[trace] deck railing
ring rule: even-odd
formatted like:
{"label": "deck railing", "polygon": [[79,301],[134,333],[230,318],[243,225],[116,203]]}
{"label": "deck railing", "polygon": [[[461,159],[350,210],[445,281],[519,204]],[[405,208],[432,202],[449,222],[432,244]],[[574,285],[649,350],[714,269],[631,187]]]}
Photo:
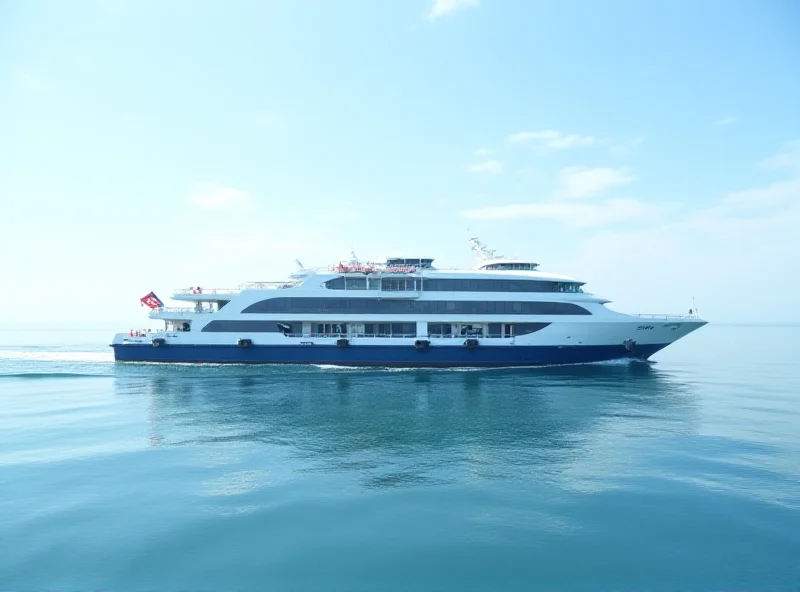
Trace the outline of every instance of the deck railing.
{"label": "deck railing", "polygon": [[174,314],[214,314],[217,310],[205,308],[197,309],[193,307],[161,307],[156,309],[151,310],[148,315],[149,317],[153,318],[161,313]]}
{"label": "deck railing", "polygon": [[197,288],[185,288],[183,289],[176,289],[172,292],[175,294],[192,294],[203,295],[230,294],[234,294],[240,291],[238,288],[215,288],[211,289],[203,288],[198,290]]}
{"label": "deck railing", "polygon": [[301,283],[299,282],[284,281],[282,282],[248,282],[240,285],[240,290],[249,289],[283,289],[295,287]]}
{"label": "deck railing", "polygon": [[668,313],[664,314],[654,313],[631,313],[630,316],[648,319],[674,319],[678,318],[683,319],[695,319],[699,318],[697,314],[694,313],[690,314],[672,314]]}
{"label": "deck railing", "polygon": [[298,286],[298,282],[283,281],[285,282],[250,282],[244,283],[235,288],[189,288],[175,289],[172,294],[212,295],[226,295],[237,294],[243,290],[250,289],[283,289]]}
{"label": "deck railing", "polygon": [[153,312],[183,313],[213,313],[218,311],[211,309],[197,309],[193,307],[161,307],[153,310]]}

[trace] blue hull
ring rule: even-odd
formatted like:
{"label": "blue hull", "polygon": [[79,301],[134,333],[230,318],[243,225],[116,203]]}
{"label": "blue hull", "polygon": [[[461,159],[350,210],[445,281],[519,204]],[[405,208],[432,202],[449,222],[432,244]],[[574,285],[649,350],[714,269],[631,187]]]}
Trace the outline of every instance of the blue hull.
{"label": "blue hull", "polygon": [[339,347],[334,345],[294,346],[257,346],[243,348],[232,345],[165,345],[157,348],[149,344],[133,344],[113,345],[116,361],[179,363],[288,364],[309,364],[355,366],[405,367],[498,367],[588,363],[627,358],[646,359],[669,344],[638,345],[634,356],[621,345],[595,346],[492,346],[480,345],[472,349],[461,346],[433,346],[422,351],[412,346],[359,346]]}

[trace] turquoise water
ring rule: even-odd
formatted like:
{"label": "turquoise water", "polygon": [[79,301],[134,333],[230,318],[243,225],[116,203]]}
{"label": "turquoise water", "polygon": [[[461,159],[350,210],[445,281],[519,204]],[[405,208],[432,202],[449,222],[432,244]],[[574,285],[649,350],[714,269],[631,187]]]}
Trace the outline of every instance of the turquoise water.
{"label": "turquoise water", "polygon": [[800,327],[742,327],[709,325],[654,357],[658,363],[505,370],[344,370],[332,368],[113,365],[107,332],[0,332],[0,590],[712,590],[797,590],[800,579]]}

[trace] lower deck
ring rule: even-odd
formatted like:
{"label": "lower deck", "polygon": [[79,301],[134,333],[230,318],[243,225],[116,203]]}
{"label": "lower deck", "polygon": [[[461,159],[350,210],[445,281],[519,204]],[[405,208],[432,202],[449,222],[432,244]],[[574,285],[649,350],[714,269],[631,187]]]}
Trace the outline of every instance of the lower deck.
{"label": "lower deck", "polygon": [[445,321],[361,321],[357,322],[343,321],[251,320],[250,319],[203,319],[204,322],[195,327],[191,320],[165,320],[165,332],[236,333],[280,333],[290,337],[386,337],[405,338],[421,336],[442,337],[474,336],[481,337],[503,337],[507,338],[526,335],[545,328],[550,322],[521,322],[505,323],[465,321],[461,322]]}

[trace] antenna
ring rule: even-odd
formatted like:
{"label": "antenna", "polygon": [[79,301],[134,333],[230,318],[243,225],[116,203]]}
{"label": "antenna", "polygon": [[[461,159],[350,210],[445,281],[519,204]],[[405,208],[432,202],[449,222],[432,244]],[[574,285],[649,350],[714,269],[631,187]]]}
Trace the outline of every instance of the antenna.
{"label": "antenna", "polygon": [[496,251],[492,249],[490,249],[476,237],[471,237],[467,240],[469,240],[471,250],[474,251],[481,260],[494,259]]}

